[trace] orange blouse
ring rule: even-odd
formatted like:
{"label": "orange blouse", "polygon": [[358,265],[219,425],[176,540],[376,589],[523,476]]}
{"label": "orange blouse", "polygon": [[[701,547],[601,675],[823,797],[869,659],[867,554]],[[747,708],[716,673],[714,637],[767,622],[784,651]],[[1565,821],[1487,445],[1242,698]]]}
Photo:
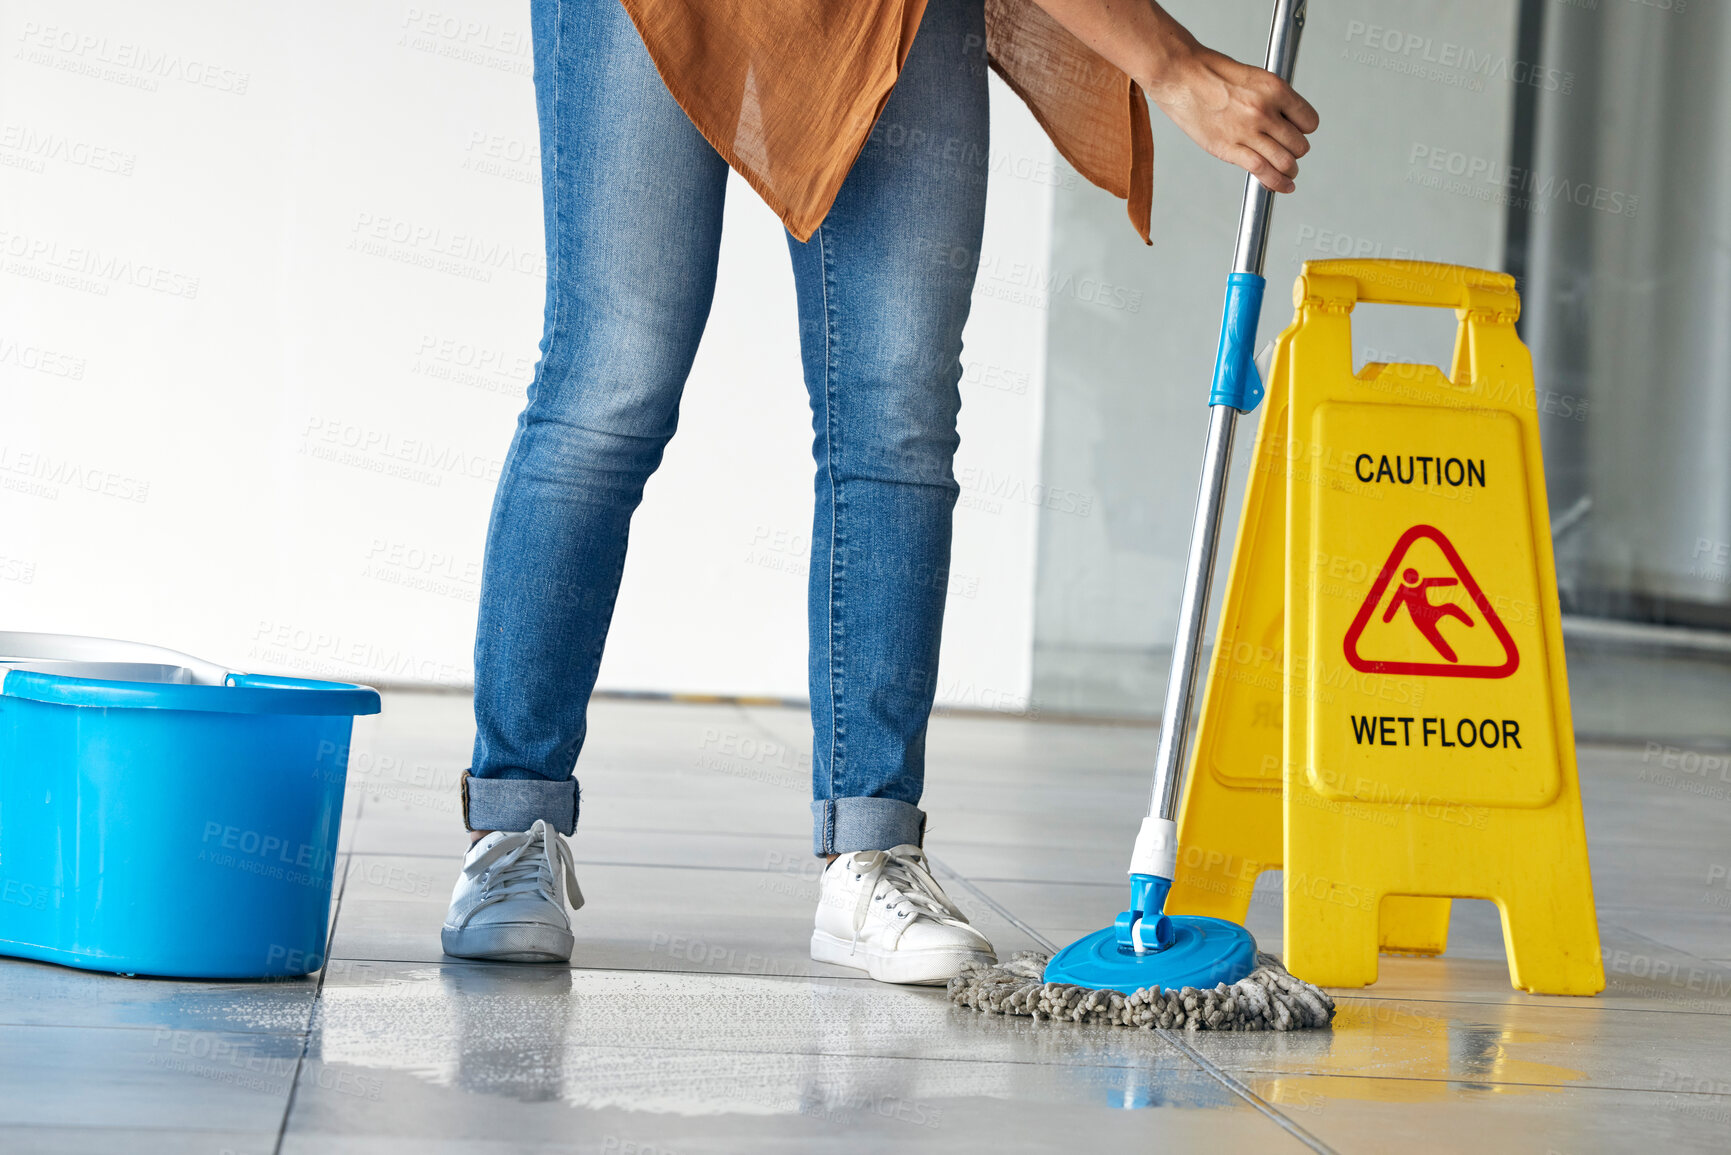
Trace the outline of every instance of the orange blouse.
{"label": "orange blouse", "polygon": [[[822,222],[894,87],[924,12],[923,0],[622,0],[666,85],[701,133],[779,216],[793,236],[806,241]],[[1031,0],[985,0],[987,51],[992,67],[1026,103],[1062,155],[1089,181],[1126,200],[1129,217],[1144,241],[1149,241],[1153,146],[1146,101],[1135,82],[1060,26]]]}

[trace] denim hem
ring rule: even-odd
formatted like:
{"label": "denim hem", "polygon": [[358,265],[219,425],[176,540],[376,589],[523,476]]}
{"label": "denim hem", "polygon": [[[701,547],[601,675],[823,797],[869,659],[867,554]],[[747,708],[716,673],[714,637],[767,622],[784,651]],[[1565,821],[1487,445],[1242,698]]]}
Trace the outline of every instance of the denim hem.
{"label": "denim hem", "polygon": [[887,849],[906,844],[922,845],[926,821],[926,814],[916,806],[896,799],[869,797],[849,797],[826,800],[814,800],[812,804],[814,854],[823,855]]}
{"label": "denim hem", "polygon": [[465,771],[461,780],[464,825],[467,830],[500,830],[514,832],[526,830],[541,818],[565,836],[573,835],[578,819],[580,792],[575,777],[558,780],[477,778]]}

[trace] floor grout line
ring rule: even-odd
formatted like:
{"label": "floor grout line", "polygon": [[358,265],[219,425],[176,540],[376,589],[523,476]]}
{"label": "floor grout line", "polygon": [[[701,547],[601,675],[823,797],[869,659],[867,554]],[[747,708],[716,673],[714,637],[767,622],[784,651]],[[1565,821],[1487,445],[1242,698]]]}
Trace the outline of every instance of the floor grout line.
{"label": "floor grout line", "polygon": [[[762,873],[781,874],[786,872],[770,867],[735,866],[720,864],[628,861],[614,859],[590,859],[578,857],[574,859],[575,865],[640,867],[662,869],[718,870],[746,873]],[[1059,879],[1013,878],[988,876],[972,879],[979,882],[1042,886],[1047,885],[1089,887],[1101,889],[1115,889],[1122,884]],[[343,854],[374,858],[410,858],[460,861],[464,856],[460,851],[444,853],[362,849],[350,849]],[[945,870],[958,879],[964,877],[952,867],[944,866]]]}
{"label": "floor grout line", "polygon": [[[0,1021],[0,1028],[15,1030],[67,1030],[76,1031],[155,1032],[165,1029],[162,1024],[80,1023],[73,1022],[63,1023]],[[171,1029],[197,1035],[231,1035],[244,1038],[286,1039],[304,1035],[305,1028],[274,1030],[265,1029],[251,1030],[230,1026],[226,1027],[179,1027]]]}
{"label": "floor grout line", "polygon": [[1181,1037],[1181,1033],[1156,1027],[1155,1032],[1204,1072],[1307,1147],[1324,1155],[1334,1155],[1334,1150],[1303,1127],[1270,1104],[1246,1085],[1207,1058]]}
{"label": "floor grout line", "polygon": [[971,880],[957,872],[941,860],[928,854],[927,859],[938,869],[1012,925],[1027,935],[1049,953],[1056,953],[1058,947],[1038,931],[1015,915],[995,899],[975,885]]}
{"label": "floor grout line", "polygon": [[1688,950],[1665,942],[1652,936],[1619,923],[1609,923],[1624,932],[1662,949],[1671,951],[1690,959],[1712,966],[1716,969],[1731,970],[1731,968],[1714,960],[1707,959]]}
{"label": "floor grout line", "polygon": [[[1335,1001],[1349,1000],[1484,1007],[1508,1007],[1565,1011],[1589,1010],[1605,1014],[1623,1013],[1697,1015],[1720,1018],[1731,1017],[1731,1000],[1725,1001],[1725,1011],[1710,1011],[1660,1007],[1630,1006],[1611,1006],[1602,1002],[1603,995],[1571,997],[1567,996],[1537,996],[1518,991],[1514,999],[1502,999],[1466,997],[1446,998],[1382,993],[1378,994],[1368,993],[1366,988],[1326,988]],[[1522,1001],[1523,994],[1528,999],[1569,999],[1569,1001]]]}
{"label": "floor grout line", "polygon": [[[741,979],[766,979],[807,982],[816,981],[883,985],[864,974],[779,974],[764,972],[669,969],[642,969],[614,966],[587,966],[567,965],[563,969],[574,973],[588,973],[655,976],[664,975]],[[549,964],[502,963],[460,959],[449,956],[434,960],[357,958],[342,956],[327,958],[327,969],[330,963],[365,964],[427,968],[486,967],[509,966],[541,967]]]}
{"label": "floor grout line", "polygon": [[[692,864],[620,861],[616,860],[573,858],[574,865],[580,866],[719,871],[736,873],[786,875],[785,871],[769,867],[734,866],[715,864]],[[460,854],[404,853],[392,852],[359,851],[354,853],[362,857],[375,858],[403,858],[428,859],[460,863],[465,856]],[[808,880],[815,886],[816,878]]]}
{"label": "floor grout line", "polygon": [[79,1122],[73,1125],[63,1122],[22,1120],[0,1123],[0,1131],[64,1131],[68,1130],[166,1135],[237,1135],[251,1137],[269,1136],[270,1131],[240,1127],[212,1127],[142,1124],[131,1122]]}
{"label": "floor grout line", "polygon": [[[1242,1068],[1245,1073],[1276,1078],[1336,1079],[1351,1081],[1367,1080],[1448,1085],[1466,1083],[1488,1087],[1533,1090],[1595,1091],[1616,1094],[1647,1094],[1668,1096],[1691,1095],[1706,1099],[1731,1101],[1731,1093],[1655,1087],[1623,1086],[1599,1082],[1565,1081],[1547,1083],[1527,1080],[1508,1080],[1488,1079],[1478,1076],[1445,1075],[1431,1076],[1372,1074],[1355,1072]],[[1230,1079],[1237,1078],[1222,1068],[1218,1068]],[[1184,1034],[1180,1031],[1160,1033]],[[1204,1057],[1201,1061],[1214,1065]]]}
{"label": "floor grout line", "polygon": [[[785,831],[775,832],[698,830],[682,830],[655,828],[606,828],[597,830],[579,825],[577,834],[571,836],[573,841],[580,840],[585,833],[615,835],[650,835],[673,838],[724,837],[765,841],[778,840],[803,848],[809,845],[803,833],[798,836],[790,835]],[[445,856],[425,852],[354,851],[367,854],[396,854],[407,857],[463,856],[465,848],[459,847]],[[453,827],[450,831],[453,835],[463,833],[460,827]]]}
{"label": "floor grout line", "polygon": [[331,952],[340,920],[342,903],[347,889],[348,871],[344,870],[335,898],[335,910],[327,927],[326,947],[308,1009],[307,1023],[300,1054],[297,1058],[293,1077],[290,1081],[281,1123],[278,1130],[273,1155],[281,1155],[282,1150],[310,1046],[312,1034],[316,1027],[320,1001],[331,957]]}

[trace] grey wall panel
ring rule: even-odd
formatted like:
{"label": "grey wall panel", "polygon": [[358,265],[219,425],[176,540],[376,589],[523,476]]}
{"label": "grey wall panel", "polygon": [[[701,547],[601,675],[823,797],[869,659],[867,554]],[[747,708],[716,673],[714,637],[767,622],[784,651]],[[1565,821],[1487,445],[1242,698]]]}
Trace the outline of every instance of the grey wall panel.
{"label": "grey wall panel", "polygon": [[[1034,698],[1048,708],[1110,713],[1155,711],[1174,624],[1206,417],[1205,401],[1243,184],[1242,174],[1202,152],[1155,111],[1154,247],[1142,247],[1126,223],[1122,204],[1077,180],[1059,183],[1055,207],[1051,275],[1111,285],[1123,292],[1051,294],[1043,468],[1045,481],[1099,496],[1091,517],[1043,517],[1036,596]],[[1318,107],[1323,125],[1301,167],[1299,191],[1276,205],[1261,332],[1265,341],[1291,320],[1290,287],[1303,259],[1337,256],[1416,257],[1495,267],[1501,260],[1508,130],[1517,83],[1565,84],[1515,55],[1515,9],[1508,0],[1426,3],[1383,0],[1313,0],[1296,85]],[[1366,307],[1354,321],[1357,359],[1447,361],[1454,322],[1446,313]],[[1203,41],[1242,60],[1262,61],[1271,6],[1258,0],[1188,1],[1168,5]],[[1248,451],[1255,422],[1241,424],[1240,455]]]}
{"label": "grey wall panel", "polygon": [[1584,99],[1542,98],[1534,172],[1544,211],[1535,216],[1527,324],[1538,373],[1557,390],[1587,402],[1586,420],[1544,417],[1554,510],[1573,509],[1582,514],[1558,534],[1559,574],[1566,601],[1585,612],[1706,624],[1731,622],[1731,365],[1731,90],[1723,66],[1731,47],[1731,14],[1722,3],[1602,4],[1589,8],[1555,4],[1547,15],[1546,60],[1579,73]]}

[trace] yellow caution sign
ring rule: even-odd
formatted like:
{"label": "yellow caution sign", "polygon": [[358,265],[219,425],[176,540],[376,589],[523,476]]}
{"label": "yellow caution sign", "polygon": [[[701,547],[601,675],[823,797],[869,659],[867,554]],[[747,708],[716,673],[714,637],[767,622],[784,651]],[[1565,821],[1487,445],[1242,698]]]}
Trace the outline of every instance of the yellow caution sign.
{"label": "yellow caution sign", "polygon": [[[1354,986],[1376,981],[1378,948],[1434,953],[1445,947],[1449,897],[1489,898],[1500,906],[1513,985],[1545,993],[1592,994],[1603,986],[1575,763],[1530,362],[1512,326],[1519,309],[1511,278],[1497,273],[1409,261],[1307,262],[1295,288],[1296,320],[1281,336],[1195,750],[1179,837],[1184,851],[1168,909],[1241,918],[1257,871],[1283,866],[1286,964],[1298,975],[1323,985]],[[1455,307],[1460,324],[1450,376],[1430,365],[1374,365],[1352,373],[1350,315],[1358,301]],[[1277,837],[1269,817],[1277,806],[1283,821]],[[1278,700],[1279,730],[1265,723]],[[1281,597],[1268,594],[1283,569]]]}

